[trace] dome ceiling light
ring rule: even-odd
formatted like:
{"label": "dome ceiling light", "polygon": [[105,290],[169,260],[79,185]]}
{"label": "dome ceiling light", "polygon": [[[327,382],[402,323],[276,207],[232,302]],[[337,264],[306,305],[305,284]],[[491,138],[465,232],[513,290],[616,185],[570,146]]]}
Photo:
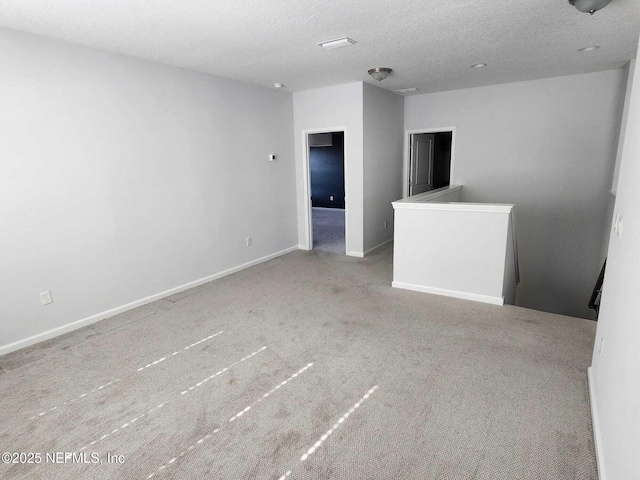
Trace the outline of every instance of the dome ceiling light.
{"label": "dome ceiling light", "polygon": [[569,0],[569,3],[579,10],[579,11],[593,15],[597,11],[603,8],[609,4],[611,0]]}
{"label": "dome ceiling light", "polygon": [[373,78],[379,82],[380,82],[386,78],[391,74],[393,70],[390,68],[382,67],[379,67],[368,70],[368,74]]}

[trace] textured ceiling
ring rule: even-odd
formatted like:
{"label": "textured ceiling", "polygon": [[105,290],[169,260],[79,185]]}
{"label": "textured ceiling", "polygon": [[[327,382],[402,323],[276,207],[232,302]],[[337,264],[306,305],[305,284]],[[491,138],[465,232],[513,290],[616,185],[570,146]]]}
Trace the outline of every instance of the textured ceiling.
{"label": "textured ceiling", "polygon": [[[282,82],[290,92],[356,81],[375,83],[365,72],[372,67],[391,67],[395,72],[378,86],[391,90],[417,86],[422,93],[619,68],[634,57],[640,30],[640,0],[615,0],[593,16],[581,13],[564,0],[336,0],[330,2],[314,0],[50,0],[1,0],[0,5],[0,26],[161,62],[268,87],[274,82]],[[359,43],[353,46],[334,50],[323,50],[316,43],[347,35]],[[590,52],[577,52],[581,47],[600,45],[600,49]],[[469,66],[480,62],[489,64],[487,68],[473,69]]]}

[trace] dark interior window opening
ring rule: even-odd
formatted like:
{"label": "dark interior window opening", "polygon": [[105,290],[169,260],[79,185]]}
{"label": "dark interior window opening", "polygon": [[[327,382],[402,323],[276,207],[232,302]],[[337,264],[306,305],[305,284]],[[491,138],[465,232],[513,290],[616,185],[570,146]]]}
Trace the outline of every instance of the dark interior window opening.
{"label": "dark interior window opening", "polygon": [[415,133],[410,135],[410,157],[409,180],[409,196],[444,187],[450,185],[452,141],[452,131],[425,133]]}

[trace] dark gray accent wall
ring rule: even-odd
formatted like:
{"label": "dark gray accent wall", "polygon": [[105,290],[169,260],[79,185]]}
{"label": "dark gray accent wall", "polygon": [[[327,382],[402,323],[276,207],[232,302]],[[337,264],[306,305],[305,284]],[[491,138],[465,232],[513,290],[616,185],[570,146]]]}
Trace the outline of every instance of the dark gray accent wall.
{"label": "dark gray accent wall", "polygon": [[344,132],[332,133],[333,145],[325,147],[310,147],[310,162],[312,206],[316,207],[339,208],[345,208],[344,198],[345,194],[344,185]]}

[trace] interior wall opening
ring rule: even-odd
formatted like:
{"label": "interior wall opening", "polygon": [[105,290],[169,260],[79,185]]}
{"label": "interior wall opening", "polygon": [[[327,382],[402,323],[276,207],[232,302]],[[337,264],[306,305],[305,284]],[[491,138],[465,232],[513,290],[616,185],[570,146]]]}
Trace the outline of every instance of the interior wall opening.
{"label": "interior wall opening", "polygon": [[345,188],[344,165],[344,132],[327,132],[327,133],[308,134],[310,187],[311,191],[311,212],[312,248],[338,254],[345,254]]}
{"label": "interior wall opening", "polygon": [[407,197],[451,185],[454,133],[452,129],[440,131],[436,130],[409,133],[408,144],[409,155],[405,189]]}

